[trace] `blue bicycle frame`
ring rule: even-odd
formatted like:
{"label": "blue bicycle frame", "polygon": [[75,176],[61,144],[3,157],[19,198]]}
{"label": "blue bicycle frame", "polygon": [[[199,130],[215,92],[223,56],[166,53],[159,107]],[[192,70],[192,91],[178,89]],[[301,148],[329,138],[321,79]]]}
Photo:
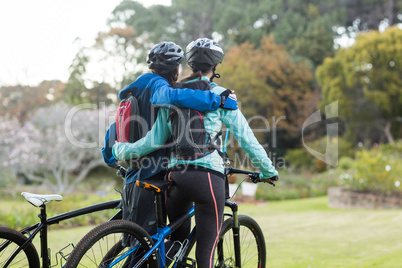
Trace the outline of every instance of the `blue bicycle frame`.
{"label": "blue bicycle frame", "polygon": [[[164,239],[169,235],[177,228],[186,221],[191,219],[194,215],[194,206],[189,210],[182,216],[169,225],[163,227],[164,223],[163,222],[163,218],[158,218],[158,222],[157,233],[150,237],[155,241],[156,241],[152,248],[141,258],[137,264],[137,266],[141,266],[145,260],[149,258],[153,252],[157,250],[161,253],[159,257],[159,266],[164,268],[166,264],[165,253],[165,246]],[[109,267],[113,267],[131,254],[138,249],[140,245],[136,246],[110,264]],[[194,236],[194,228],[189,237],[190,240]]]}

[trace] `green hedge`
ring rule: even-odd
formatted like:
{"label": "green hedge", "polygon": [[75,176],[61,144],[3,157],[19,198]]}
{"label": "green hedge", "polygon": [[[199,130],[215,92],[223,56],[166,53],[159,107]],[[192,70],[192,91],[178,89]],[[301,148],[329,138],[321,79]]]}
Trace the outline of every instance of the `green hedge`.
{"label": "green hedge", "polygon": [[356,153],[354,164],[352,169],[340,175],[341,185],[352,190],[364,192],[370,192],[388,195],[397,194],[402,194],[402,146],[402,142],[398,142],[394,144],[380,145],[369,150],[363,150]]}
{"label": "green hedge", "polygon": [[306,172],[296,174],[283,171],[278,175],[281,177],[274,188],[267,184],[259,184],[256,194],[256,200],[276,200],[295,199],[311,197],[323,196],[327,194],[327,190],[329,187],[337,185],[337,179],[339,175],[338,171],[331,170],[326,172],[317,174],[313,174]]}
{"label": "green hedge", "polygon": [[[11,195],[3,195],[3,200],[0,200],[2,204],[0,211],[0,225],[7,226],[14,229],[19,229],[33,224],[39,221],[38,215],[39,213],[39,209],[26,202],[22,196],[18,195],[11,199],[10,200]],[[83,207],[107,201],[118,199],[120,198],[120,194],[116,193],[112,193],[105,195],[104,193],[98,192],[100,193],[88,194],[81,193],[67,196],[64,196],[64,200],[60,202],[56,202],[54,201],[47,205],[47,215],[50,217],[69,211]],[[64,221],[53,227],[58,228],[65,228],[73,226],[79,226],[93,224],[99,224],[108,220],[117,211],[113,210],[108,210],[77,217],[73,219]]]}

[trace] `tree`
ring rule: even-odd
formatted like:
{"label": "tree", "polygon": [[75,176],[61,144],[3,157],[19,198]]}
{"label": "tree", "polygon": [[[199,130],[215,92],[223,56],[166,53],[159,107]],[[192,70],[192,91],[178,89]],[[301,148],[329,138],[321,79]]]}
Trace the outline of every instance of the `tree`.
{"label": "tree", "polygon": [[269,133],[264,134],[264,142],[270,144],[272,149],[276,147],[275,142],[281,143],[279,150],[299,146],[303,121],[315,111],[319,99],[319,95],[315,88],[313,81],[313,75],[310,70],[305,64],[293,62],[288,52],[280,45],[276,44],[272,36],[262,39],[259,48],[247,42],[239,46],[232,47],[227,53],[221,66],[216,69],[222,76],[218,83],[235,91],[241,101],[241,109],[247,118],[254,118],[251,125],[258,128],[267,128],[267,120],[270,126]]}
{"label": "tree", "polygon": [[99,129],[103,118],[98,117],[99,111],[90,107],[80,110],[68,107],[63,102],[49,107],[40,109],[33,115],[31,119],[18,127],[15,121],[4,119],[5,123],[12,125],[14,130],[1,126],[0,132],[2,136],[0,143],[3,157],[7,161],[3,161],[3,165],[12,166],[21,173],[25,175],[28,180],[42,183],[51,191],[68,194],[73,190],[75,186],[85,178],[90,171],[104,164],[100,152],[98,142],[105,135]]}
{"label": "tree", "polygon": [[[97,53],[101,55],[99,62],[104,62],[108,71],[106,72],[109,79],[116,88],[121,88],[129,84],[135,79],[135,75],[143,70],[146,66],[146,55],[144,55],[144,50],[136,40],[137,36],[136,31],[130,26],[123,28],[111,28],[110,31],[103,33],[99,33],[96,40],[96,44],[93,48]],[[138,60],[143,57],[143,60]]]}
{"label": "tree", "polygon": [[[147,8],[134,1],[123,1],[115,9],[112,17],[109,21],[111,28],[118,28],[131,27],[135,32],[135,42],[141,44],[145,52],[149,50],[150,46],[163,40],[173,40],[181,46],[185,46],[192,40],[202,37],[212,38],[219,41],[220,45],[227,49],[234,44],[240,44],[247,41],[258,46],[262,37],[273,33],[277,42],[283,44],[293,53],[310,60],[315,64],[321,63],[324,56],[333,56],[333,38],[334,34],[332,27],[337,21],[339,9],[333,9],[334,4],[329,1],[286,1],[272,0],[246,1],[233,0],[217,1],[210,0],[196,1],[173,0],[171,6],[163,6],[157,5]],[[306,39],[308,44],[315,46],[311,55],[305,44],[301,45],[302,39]]]}
{"label": "tree", "polygon": [[22,122],[26,121],[35,109],[49,105],[54,102],[60,100],[60,99],[65,88],[65,84],[59,81],[43,81],[40,85],[35,87],[19,85],[15,86],[4,86],[0,88],[0,116],[6,115],[11,116],[15,116]]}
{"label": "tree", "polygon": [[[109,67],[117,63],[121,68],[114,67],[117,75],[113,75],[117,80],[112,83],[113,87],[124,86],[131,82],[139,72],[146,70],[145,65],[146,53],[157,43],[164,40],[175,42],[184,48],[191,41],[201,37],[213,38],[227,51],[233,45],[239,45],[247,41],[259,47],[262,38],[271,34],[275,37],[276,42],[285,46],[295,61],[303,61],[315,70],[316,66],[321,64],[324,58],[334,56],[339,36],[349,35],[354,38],[356,33],[379,26],[391,26],[401,22],[401,2],[394,0],[356,0],[352,1],[338,0],[255,0],[251,1],[229,0],[216,1],[212,0],[196,1],[173,0],[170,6],[156,5],[145,7],[139,2],[131,0],[122,1],[114,10],[108,22],[111,30],[107,33],[101,33],[98,39],[98,52],[102,50],[106,52],[102,62],[107,62]],[[98,83],[107,82],[97,80]]]}
{"label": "tree", "polygon": [[[89,48],[81,47],[69,68],[70,75],[66,85],[66,88],[62,97],[62,100],[69,104],[74,105],[85,103],[91,103],[99,105],[108,105],[116,101],[117,97],[117,90],[109,84],[103,81],[96,81],[96,78],[99,79],[99,74],[95,79],[87,73],[88,66],[91,67],[90,63],[95,64],[100,69],[102,63],[111,66],[113,65],[108,62],[104,61],[104,58],[99,58],[99,55],[91,57],[91,54],[100,54],[95,52],[100,52]],[[110,72],[108,75],[113,78],[113,76]],[[90,62],[94,60],[99,62]]]}
{"label": "tree", "polygon": [[396,25],[402,21],[401,17],[402,9],[402,2],[395,0],[357,0],[353,1],[339,1],[341,5],[345,7],[346,13],[346,17],[344,22],[344,26],[348,28],[353,32],[355,27],[359,32],[361,31],[378,30],[380,25],[384,23],[388,26],[392,26]]}
{"label": "tree", "polygon": [[10,162],[9,154],[12,150],[14,146],[14,141],[20,139],[16,136],[20,135],[19,130],[21,128],[21,124],[15,116],[10,118],[9,116],[1,116],[0,119],[0,168],[0,188],[9,186],[14,179],[9,173],[14,173],[14,178],[16,173]]}
{"label": "tree", "polygon": [[132,27],[136,33],[135,40],[142,45],[147,52],[154,44],[164,40],[173,41],[182,46],[186,45],[192,40],[202,37],[210,37],[215,30],[214,23],[214,17],[217,16],[217,2],[212,0],[197,1],[173,0],[171,6],[153,5],[147,8],[135,1],[122,1],[115,9],[109,23],[112,28],[125,28],[120,25],[127,27]]}
{"label": "tree", "polygon": [[226,8],[227,3],[221,3],[221,9],[219,13],[217,25],[217,31],[228,39],[234,40],[236,44],[240,44],[246,41],[248,41],[258,46],[263,37],[271,34],[274,35],[276,42],[283,45],[291,52],[292,56],[301,60],[306,60],[314,67],[321,62],[325,57],[333,55],[334,51],[333,41],[335,34],[331,28],[338,23],[342,11],[337,7],[333,1],[322,1],[300,0],[294,1],[270,0],[250,1],[246,2],[231,0],[231,8]]}
{"label": "tree", "polygon": [[394,142],[394,133],[398,133],[398,129],[393,131],[393,125],[402,115],[402,96],[401,92],[402,84],[402,30],[396,27],[391,27],[383,33],[372,31],[358,36],[354,45],[346,49],[341,49],[335,57],[326,59],[324,64],[317,69],[317,79],[322,86],[323,94],[323,105],[339,100],[340,116],[352,124],[348,127],[352,128],[351,132],[355,139],[359,139],[358,135],[362,135],[361,120],[365,123],[367,129],[381,129],[389,144]]}
{"label": "tree", "polygon": [[89,58],[86,52],[86,48],[81,47],[79,51],[74,58],[72,63],[69,68],[70,74],[67,84],[65,92],[65,101],[70,104],[74,105],[82,103],[87,101],[88,93],[87,91],[88,89],[85,84],[84,76],[86,72],[86,67],[89,61]]}

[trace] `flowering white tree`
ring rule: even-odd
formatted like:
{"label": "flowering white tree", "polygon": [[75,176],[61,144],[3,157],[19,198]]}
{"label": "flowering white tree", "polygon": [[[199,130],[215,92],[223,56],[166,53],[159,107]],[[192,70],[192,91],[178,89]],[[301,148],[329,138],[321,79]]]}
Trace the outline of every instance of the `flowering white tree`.
{"label": "flowering white tree", "polygon": [[19,126],[17,120],[3,120],[8,122],[0,123],[1,146],[3,165],[15,167],[30,180],[43,183],[51,191],[67,194],[71,192],[77,184],[83,180],[91,170],[103,164],[100,148],[105,129],[104,125],[105,119],[98,110],[90,105],[70,108],[63,103],[40,109],[34,113],[30,120],[26,122],[23,126]]}
{"label": "flowering white tree", "polygon": [[6,187],[10,186],[10,183],[15,181],[15,176],[12,176],[13,172],[15,175],[15,167],[10,166],[9,155],[13,148],[13,144],[15,140],[19,139],[19,130],[21,126],[19,122],[16,118],[1,117],[0,120],[0,180],[0,187]]}

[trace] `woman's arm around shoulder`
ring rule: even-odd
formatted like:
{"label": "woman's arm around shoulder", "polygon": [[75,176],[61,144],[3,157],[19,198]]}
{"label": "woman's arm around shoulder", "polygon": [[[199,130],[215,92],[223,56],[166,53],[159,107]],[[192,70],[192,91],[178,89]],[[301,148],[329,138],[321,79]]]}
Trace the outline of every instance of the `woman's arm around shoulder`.
{"label": "woman's arm around shoulder", "polygon": [[217,94],[210,91],[206,91],[196,90],[186,88],[182,89],[174,88],[163,78],[155,80],[152,84],[152,92],[151,103],[159,105],[169,107],[171,104],[180,108],[188,108],[195,109],[201,111],[209,111],[218,109],[221,101],[221,97]]}

